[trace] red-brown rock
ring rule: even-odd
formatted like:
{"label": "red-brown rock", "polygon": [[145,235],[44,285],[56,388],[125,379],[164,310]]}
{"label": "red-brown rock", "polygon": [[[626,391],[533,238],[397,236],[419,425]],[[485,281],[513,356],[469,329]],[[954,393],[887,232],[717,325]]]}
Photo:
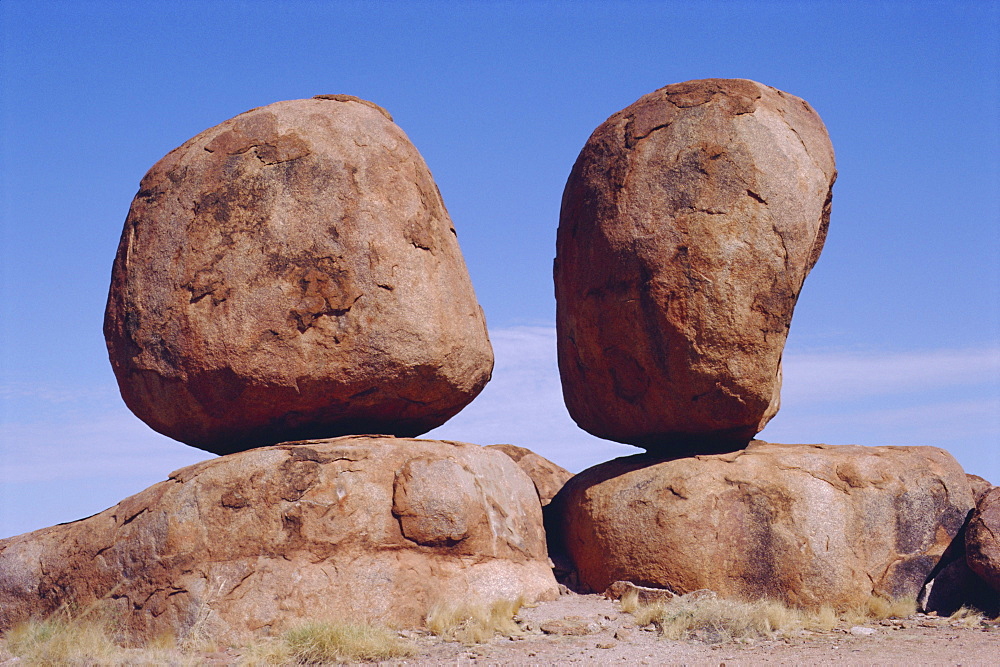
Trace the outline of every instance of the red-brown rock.
{"label": "red-brown rock", "polygon": [[1000,592],[1000,487],[993,487],[978,503],[970,519],[966,534],[966,559],[970,569],[988,583],[995,591]]}
{"label": "red-brown rock", "polygon": [[196,626],[219,639],[278,632],[305,619],[364,620],[402,626],[421,626],[430,607],[518,598],[555,598],[558,590],[547,560],[540,504],[530,479],[503,453],[464,443],[355,436],[261,448],[204,462],[173,472],[168,479],[90,518],[0,540],[0,632],[31,616],[44,616],[66,603],[82,608],[105,605],[133,637],[147,639],[166,633],[182,638]]}
{"label": "red-brown rock", "polygon": [[973,474],[967,473],[967,477],[969,481],[976,504],[980,502],[993,487],[992,483],[980,476]]}
{"label": "red-brown rock", "polygon": [[744,446],[779,409],[782,352],[798,293],[825,243],[835,171],[833,150],[820,117],[804,100],[753,81],[710,79],[669,85],[615,114],[593,132],[576,161],[563,195],[555,265],[559,362],[565,400],[571,416],[584,429],[599,437],[664,451],[701,453]]}
{"label": "red-brown rock", "polygon": [[548,505],[552,499],[569,479],[573,476],[571,472],[526,448],[508,444],[495,444],[487,447],[499,450],[510,456],[525,473],[532,479],[538,494],[540,502],[544,506]]}
{"label": "red-brown rock", "polygon": [[493,358],[483,316],[475,297],[450,218],[424,161],[399,127],[376,105],[347,96],[322,96],[312,99],[280,102],[249,111],[197,135],[159,161],[143,179],[126,221],[114,266],[104,326],[109,354],[126,405],[153,429],[188,444],[220,454],[291,440],[365,432],[415,436],[442,424],[472,400],[490,378]]}
{"label": "red-brown rock", "polygon": [[945,451],[931,447],[876,447],[770,444],[756,441],[740,452],[665,460],[646,454],[606,462],[573,476],[548,508],[549,527],[561,526],[561,534],[549,536],[573,561],[581,588],[598,593],[619,580],[682,594],[707,588],[725,597],[747,599],[774,598],[791,605],[850,607],[876,594],[894,598],[915,596],[963,524],[973,502],[967,479],[959,464]]}

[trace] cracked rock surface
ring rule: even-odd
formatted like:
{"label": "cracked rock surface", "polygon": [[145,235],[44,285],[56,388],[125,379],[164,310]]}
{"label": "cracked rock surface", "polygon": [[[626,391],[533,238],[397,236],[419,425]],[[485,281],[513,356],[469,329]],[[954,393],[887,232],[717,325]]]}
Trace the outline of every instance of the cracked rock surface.
{"label": "cracked rock surface", "polygon": [[648,453],[616,459],[585,470],[570,479],[546,510],[553,556],[568,555],[583,590],[599,592],[619,580],[683,594],[706,588],[722,597],[751,600],[773,598],[794,606],[828,605],[841,609],[864,603],[873,593],[891,598],[916,597],[927,578],[962,527],[974,503],[968,479],[953,456],[935,447],[878,447],[771,444],[754,440],[748,448],[738,452],[663,460]]}
{"label": "cracked rock surface", "polygon": [[704,79],[671,85],[649,94],[606,120],[588,139],[571,172],[563,196],[555,265],[559,362],[566,405],[577,424],[596,436],[660,451],[707,453],[744,447],[778,410],[781,379],[781,357],[796,299],[825,242],[835,171],[833,148],[819,115],[802,99],[749,80]]}
{"label": "cracked rock surface", "polygon": [[400,128],[377,105],[348,96],[332,95],[280,102],[243,113],[192,138],[158,162],[143,179],[125,223],[114,266],[105,319],[109,355],[126,405],[153,429],[187,444],[220,454],[297,439],[368,433],[416,436],[440,425],[466,406],[489,380],[494,361],[484,318],[474,294],[454,228],[426,164]]}
{"label": "cracked rock surface", "polygon": [[499,451],[464,443],[379,437],[349,436],[335,439],[282,444],[218,458],[178,470],[163,481],[92,517],[0,540],[0,632],[29,617],[45,617],[65,603],[78,610],[106,606],[133,638],[149,640],[168,632],[179,639],[198,631],[227,642],[251,635],[276,634],[301,621],[323,619],[360,620],[400,627],[420,627],[429,608],[514,599],[554,599],[559,594],[547,557],[541,507],[532,481],[508,456]]}

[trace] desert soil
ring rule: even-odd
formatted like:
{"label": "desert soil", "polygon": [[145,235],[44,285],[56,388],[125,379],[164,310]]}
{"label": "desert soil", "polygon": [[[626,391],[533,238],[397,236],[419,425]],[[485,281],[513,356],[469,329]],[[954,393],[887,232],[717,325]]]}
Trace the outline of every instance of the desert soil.
{"label": "desert soil", "polygon": [[[632,616],[621,611],[619,603],[600,596],[568,593],[556,600],[521,610],[517,617],[526,634],[515,639],[497,638],[489,643],[469,646],[441,640],[423,631],[407,631],[402,634],[416,647],[416,653],[408,658],[381,663],[385,665],[503,665],[604,664],[737,666],[765,664],[794,665],[975,665],[1000,664],[1000,620],[971,624],[924,614],[820,632],[801,631],[793,636],[775,639],[720,642],[691,640],[674,641],[661,638],[656,631],[637,627]],[[202,664],[237,665],[241,663],[239,648],[199,655]],[[14,665],[21,662],[5,653],[0,641],[0,665]]]}
{"label": "desert soil", "polygon": [[[992,622],[983,627],[968,628],[948,619],[919,615],[903,620],[892,620],[868,624],[871,634],[864,630],[845,628],[823,633],[807,632],[786,639],[717,643],[698,641],[673,641],[661,638],[656,632],[636,627],[632,616],[622,612],[619,605],[599,595],[577,595],[572,593],[533,608],[522,609],[519,615],[528,634],[522,639],[498,639],[488,644],[469,647],[420,636],[413,638],[421,653],[409,659],[397,661],[393,664],[445,665],[466,664],[598,664],[701,665],[808,664],[812,665],[857,664],[876,665],[931,664],[951,665],[1000,664],[1000,623]],[[588,634],[560,634],[558,620],[563,620],[563,632],[584,632]]]}

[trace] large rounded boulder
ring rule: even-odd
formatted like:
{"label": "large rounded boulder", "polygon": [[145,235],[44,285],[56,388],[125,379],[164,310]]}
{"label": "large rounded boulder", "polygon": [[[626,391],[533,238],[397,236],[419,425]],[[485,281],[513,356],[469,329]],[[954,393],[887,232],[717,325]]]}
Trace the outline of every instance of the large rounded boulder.
{"label": "large rounded boulder", "polygon": [[90,518],[0,540],[0,632],[27,618],[48,616],[64,605],[90,609],[104,607],[130,637],[147,640],[168,634],[181,639],[199,631],[228,642],[252,635],[275,634],[308,620],[366,621],[404,627],[422,626],[430,610],[521,598],[530,601],[559,595],[547,557],[541,506],[531,480],[506,454],[474,445],[454,442],[350,436],[260,448],[198,463]]}
{"label": "large rounded boulder", "polygon": [[782,352],[797,296],[825,241],[835,176],[834,155],[825,127],[816,112],[802,99],[749,80],[706,79],[671,85],[646,95],[599,126],[586,143],[571,172],[563,196],[554,273],[557,308],[558,356],[565,400],[571,416],[584,429],[596,436],[652,449],[705,452],[744,446],[778,410]]}
{"label": "large rounded boulder", "polygon": [[582,588],[599,593],[618,580],[665,589],[681,594],[707,588],[725,597],[749,600],[773,598],[794,606],[847,608],[864,603],[873,595],[895,598],[915,597],[963,525],[974,503],[969,483],[960,465],[946,451],[931,447],[876,447],[772,444],[754,441],[745,451],[664,460],[645,454],[605,462],[571,477],[547,509],[554,556],[568,556]]}
{"label": "large rounded boulder", "polygon": [[110,357],[125,403],[155,431],[219,455],[289,440],[362,433],[415,436],[442,424],[479,394],[492,372],[492,349],[450,218],[426,164],[400,128],[376,105],[347,95],[280,102],[252,110],[197,135],[159,161],[143,179],[127,217],[115,261],[105,319],[105,333]]}

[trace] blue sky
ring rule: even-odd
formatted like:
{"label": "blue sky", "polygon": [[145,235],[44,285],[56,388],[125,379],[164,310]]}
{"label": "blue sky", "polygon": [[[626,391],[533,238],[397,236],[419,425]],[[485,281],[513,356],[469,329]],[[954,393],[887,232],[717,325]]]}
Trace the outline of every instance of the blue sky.
{"label": "blue sky", "polygon": [[703,77],[747,77],[804,97],[818,110],[831,133],[839,171],[828,243],[799,300],[786,353],[783,408],[760,437],[779,442],[936,445],[950,450],[968,470],[1000,483],[1000,136],[1000,5],[996,2],[405,2],[62,2],[3,0],[0,14],[0,537],[90,515],[208,455],[158,435],[129,414],[118,395],[100,331],[111,265],[128,206],[145,171],[164,154],[202,130],[255,106],[325,93],[353,94],[385,106],[427,160],[450,211],[497,351],[495,378],[476,402],[429,437],[525,445],[575,471],[635,449],[591,437],[574,426],[562,406],[555,364],[551,270],[560,198],[568,171],[591,131],[611,114],[665,84]]}

